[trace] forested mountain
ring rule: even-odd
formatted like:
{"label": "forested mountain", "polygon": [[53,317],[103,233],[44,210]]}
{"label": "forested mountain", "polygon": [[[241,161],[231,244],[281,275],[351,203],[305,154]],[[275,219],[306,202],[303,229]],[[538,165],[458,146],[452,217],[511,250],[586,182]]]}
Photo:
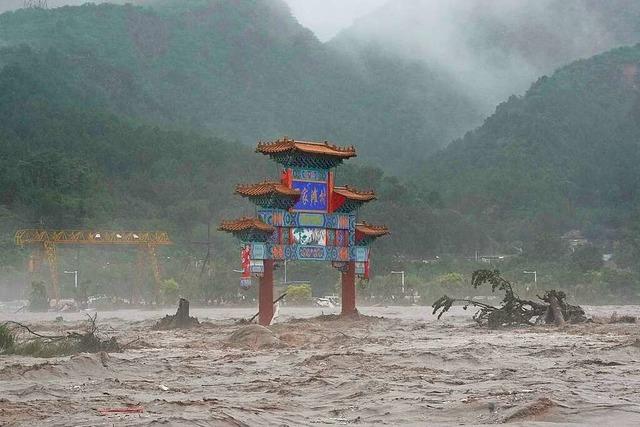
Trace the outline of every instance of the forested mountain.
{"label": "forested mountain", "polygon": [[[18,228],[72,228],[155,229],[168,231],[176,244],[162,252],[168,256],[162,263],[165,274],[195,287],[192,296],[200,298],[203,292],[236,295],[236,282],[231,276],[238,260],[237,242],[222,233],[211,234],[215,254],[212,275],[199,285],[198,275],[184,266],[193,265],[202,255],[202,246],[190,242],[207,240],[207,222],[215,228],[219,220],[254,214],[254,205],[233,194],[235,184],[256,182],[277,175],[275,165],[246,146],[191,131],[163,129],[131,118],[132,100],[160,114],[170,114],[152,102],[129,81],[104,78],[112,69],[102,69],[88,58],[71,64],[70,59],[53,50],[42,53],[23,47],[3,49],[1,57],[4,65],[0,70],[0,254],[3,260],[0,270],[0,298],[15,297],[9,289],[22,290],[23,266],[27,253],[14,245],[13,235]],[[388,224],[393,216],[399,221],[392,223],[394,236],[377,246],[376,268],[387,268],[399,258],[418,258],[443,251],[452,252],[473,250],[468,245],[487,242],[487,237],[461,216],[431,207],[396,178],[385,176],[380,169],[355,164],[342,167],[338,172],[338,181],[376,190],[380,199],[366,214],[371,221]],[[82,249],[82,274],[93,279],[93,292],[108,292],[126,296],[135,270],[135,253],[113,254]],[[62,265],[77,270],[79,252],[60,251]],[[67,78],[74,65],[83,73],[94,73],[96,85],[88,85],[86,78]],[[317,281],[324,286],[332,286],[335,274],[323,274]],[[113,114],[113,108],[121,110],[122,115]]]}
{"label": "forested mountain", "polygon": [[[450,84],[448,76],[431,72],[424,64],[377,59],[375,64],[363,64],[327,48],[293,18],[287,6],[279,0],[208,0],[170,1],[151,1],[152,7],[104,4],[41,10],[19,10],[0,15],[0,45],[8,47],[26,44],[39,54],[58,56],[73,86],[84,86],[96,92],[94,102],[100,102],[112,111],[164,125],[201,128],[218,136],[251,144],[258,140],[287,135],[310,139],[331,140],[341,144],[359,146],[363,158],[372,159],[386,168],[399,167],[403,161],[434,150],[438,145],[460,134],[479,118],[465,95]],[[389,162],[388,151],[393,148],[396,154]],[[370,65],[383,72],[370,73]]]}
{"label": "forested mountain", "polygon": [[613,50],[586,60],[578,61],[557,71],[550,77],[542,77],[521,97],[514,96],[500,105],[481,127],[456,141],[425,163],[420,181],[441,194],[446,204],[490,228],[493,235],[503,241],[514,240],[532,241],[543,231],[559,235],[570,229],[581,229],[593,239],[607,239],[620,238],[620,232],[637,220],[640,204],[640,45]]}
{"label": "forested mountain", "polygon": [[490,114],[496,105],[513,94],[522,94],[535,79],[575,60],[592,56],[613,48],[640,42],[640,3],[633,0],[537,0],[533,1],[513,0],[392,0],[375,12],[362,18],[331,41],[330,46],[367,58],[376,57],[408,59],[423,62],[436,72],[447,73],[456,85],[465,91],[483,113]]}
{"label": "forested mountain", "polygon": [[[355,41],[350,51],[342,38],[325,46],[293,19],[285,5],[277,0],[191,0],[186,2],[156,0],[153,7],[103,4],[45,10],[21,10],[0,15],[0,227],[3,263],[0,281],[21,282],[23,257],[11,240],[15,228],[38,226],[167,229],[176,242],[164,264],[167,276],[180,277],[184,283],[198,283],[184,266],[197,261],[202,248],[191,243],[206,239],[207,223],[254,212],[252,205],[233,195],[233,185],[276,176],[275,166],[251,150],[256,141],[285,135],[309,139],[328,139],[340,145],[356,145],[360,157],[337,170],[337,181],[376,190],[380,199],[362,210],[363,218],[391,226],[392,236],[376,243],[374,270],[423,265],[422,260],[449,254],[462,258],[478,251],[534,254],[562,258],[541,236],[557,238],[568,230],[578,229],[616,254],[620,266],[640,256],[639,188],[640,134],[640,46],[620,48],[586,60],[577,61],[534,83],[524,96],[508,98],[480,127],[424,161],[428,154],[479,119],[476,96],[448,70],[409,56],[395,57],[384,47]],[[232,273],[238,258],[236,242],[214,232],[215,265],[206,284],[211,289],[230,284],[229,295],[237,295]],[[118,276],[108,275],[103,255],[95,255],[82,269],[115,288],[133,274],[132,253]],[[620,39],[635,37],[632,21],[596,3],[609,24],[620,23]],[[536,58],[537,43],[524,48],[514,41],[504,52],[528,52]],[[476,40],[482,47],[501,34],[494,23],[484,25],[493,32]],[[335,277],[323,270],[318,278],[328,292]],[[404,173],[402,180],[385,174],[379,166]],[[543,50],[552,45],[544,36]]]}
{"label": "forested mountain", "polygon": [[69,80],[95,92],[91,100],[116,113],[170,127],[199,128],[223,138],[253,144],[257,139],[288,135],[358,146],[364,159],[395,173],[414,168],[430,153],[478,125],[496,103],[557,66],[601,50],[638,41],[638,4],[629,0],[602,2],[589,0],[525,2],[511,0],[440,2],[429,0],[391,2],[326,45],[294,19],[282,0],[137,0],[136,6],[106,4],[38,10],[18,10],[0,15],[0,46],[13,47],[24,43],[40,54],[55,55],[64,66]]}

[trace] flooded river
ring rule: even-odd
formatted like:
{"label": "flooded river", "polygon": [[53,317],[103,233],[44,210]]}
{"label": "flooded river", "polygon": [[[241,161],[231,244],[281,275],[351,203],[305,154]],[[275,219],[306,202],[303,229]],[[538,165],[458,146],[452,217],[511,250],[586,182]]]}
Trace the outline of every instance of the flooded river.
{"label": "flooded river", "polygon": [[[98,312],[100,331],[107,336],[115,335],[120,343],[132,343],[124,353],[81,355],[49,359],[0,355],[0,425],[95,426],[129,425],[248,426],[267,425],[486,425],[506,422],[512,425],[573,425],[628,426],[640,425],[640,325],[590,323],[559,328],[545,326],[491,330],[478,327],[471,321],[472,312],[456,308],[437,321],[426,307],[361,307],[362,318],[353,321],[319,315],[336,313],[339,309],[282,307],[276,324],[270,328],[277,346],[270,348],[230,345],[229,336],[241,327],[235,320],[253,316],[255,309],[191,309],[203,324],[200,328],[181,331],[152,331],[151,326],[161,317],[176,310]],[[61,322],[57,313],[4,313],[0,313],[0,320],[17,320],[51,335],[78,327],[87,315],[80,313],[65,313]],[[614,313],[640,316],[640,306],[586,307],[587,314],[605,318]],[[101,414],[100,408],[143,407],[141,414]]]}

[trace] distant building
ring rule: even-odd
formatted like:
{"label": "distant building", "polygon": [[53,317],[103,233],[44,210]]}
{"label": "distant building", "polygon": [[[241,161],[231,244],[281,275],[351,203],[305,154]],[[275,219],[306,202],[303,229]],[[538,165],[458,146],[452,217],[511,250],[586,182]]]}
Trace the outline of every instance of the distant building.
{"label": "distant building", "polygon": [[573,253],[578,248],[586,245],[590,242],[582,234],[580,230],[571,230],[563,235],[561,238],[562,240]]}

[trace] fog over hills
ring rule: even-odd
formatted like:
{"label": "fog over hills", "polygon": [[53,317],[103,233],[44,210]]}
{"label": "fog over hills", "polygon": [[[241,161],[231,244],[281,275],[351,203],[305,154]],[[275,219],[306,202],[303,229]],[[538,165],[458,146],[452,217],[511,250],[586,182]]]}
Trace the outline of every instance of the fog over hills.
{"label": "fog over hills", "polygon": [[[55,9],[41,16],[38,27],[25,27],[26,11],[3,19],[0,43],[9,46],[23,42],[36,48],[87,51],[132,82],[134,92],[147,100],[137,110],[126,113],[204,127],[221,136],[251,144],[258,139],[287,134],[362,146],[364,159],[396,172],[408,168],[415,169],[426,156],[481,124],[495,106],[513,94],[522,94],[533,81],[567,63],[615,47],[640,41],[640,3],[630,0],[393,0],[359,20],[328,43],[320,43],[309,30],[298,23],[283,0],[134,0],[133,3],[153,6],[149,8],[110,9],[84,9],[84,12]],[[73,15],[93,24],[64,27]],[[80,0],[49,0],[50,7],[81,3]],[[111,52],[110,40],[119,40],[127,49]],[[21,6],[23,1],[11,0],[1,6],[8,9]],[[119,107],[136,110],[136,104],[120,101]],[[396,155],[390,160],[387,153],[393,148]],[[314,11],[311,2],[306,13]]]}
{"label": "fog over hills", "polygon": [[543,232],[557,235],[571,229],[584,230],[591,238],[603,241],[621,238],[620,229],[637,226],[640,203],[640,142],[640,45],[618,48],[585,60],[577,61],[536,82],[523,97],[513,97],[498,106],[496,111],[482,126],[450,145],[425,163],[421,183],[441,191],[445,204],[492,228],[493,236],[530,241]]}
{"label": "fog over hills", "polygon": [[363,18],[337,36],[330,44],[360,56],[363,51],[390,56],[423,60],[433,69],[440,69],[449,75],[474,98],[483,111],[491,111],[495,105],[513,94],[522,94],[534,79],[574,60],[590,56],[618,46],[633,44],[640,41],[640,3],[632,0],[546,0],[532,1],[510,0],[391,0],[385,6]]}

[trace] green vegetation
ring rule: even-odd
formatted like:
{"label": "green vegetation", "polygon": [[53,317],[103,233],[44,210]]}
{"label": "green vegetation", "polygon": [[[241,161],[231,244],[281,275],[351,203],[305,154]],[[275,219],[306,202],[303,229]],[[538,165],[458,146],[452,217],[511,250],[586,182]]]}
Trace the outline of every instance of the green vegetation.
{"label": "green vegetation", "polygon": [[[252,144],[258,140],[287,135],[357,145],[366,159],[376,159],[377,164],[401,168],[403,160],[409,161],[433,151],[464,131],[472,119],[475,124],[479,118],[463,93],[454,87],[445,75],[430,69],[421,63],[379,58],[366,63],[325,46],[291,16],[288,7],[280,0],[217,1],[209,0],[148,1],[153,7],[105,4],[42,10],[21,10],[0,15],[0,38],[4,46],[28,46],[65,72],[57,75],[76,91],[82,91],[85,105],[99,105],[112,112],[166,126],[185,127]],[[401,140],[403,148],[399,156],[388,157],[388,151]],[[6,55],[0,55],[0,66],[11,61]]]}
{"label": "green vegetation", "polygon": [[180,295],[180,287],[177,282],[173,279],[167,279],[162,281],[161,292],[163,302],[165,305],[170,304],[175,304],[178,299]]}
{"label": "green vegetation", "polygon": [[25,325],[15,322],[7,322],[0,325],[0,354],[14,354],[46,358],[65,356],[82,352],[96,353],[101,352],[117,352],[122,350],[114,336],[104,340],[100,338],[98,328],[96,324],[97,316],[90,317],[86,323],[84,332],[68,332],[64,335],[45,335],[35,332]]}
{"label": "green vegetation", "polygon": [[40,281],[32,282],[29,297],[29,311],[47,311],[49,308],[49,299],[47,295],[47,291],[45,283]]}
{"label": "green vegetation", "polygon": [[[380,200],[360,210],[363,219],[391,226],[392,236],[376,242],[372,263],[374,278],[361,294],[402,302],[398,275],[383,275],[391,270],[407,270],[406,286],[425,300],[442,293],[469,293],[461,284],[479,266],[472,256],[502,254],[501,269],[527,294],[546,288],[560,289],[586,301],[638,301],[640,289],[640,186],[640,95],[640,46],[622,48],[569,65],[537,81],[524,96],[506,100],[483,125],[423,162],[434,148],[478,118],[475,110],[440,72],[402,61],[388,61],[370,51],[351,57],[322,44],[295,22],[279,2],[262,0],[177,2],[166,0],[152,8],[109,5],[19,11],[0,15],[0,254],[3,260],[1,280],[13,285],[24,282],[22,270],[28,252],[13,246],[14,229],[30,227],[153,229],[168,230],[175,244],[158,252],[163,277],[176,278],[164,295],[169,300],[181,295],[195,302],[228,301],[238,299],[238,246],[231,237],[213,232],[211,263],[202,270],[203,247],[192,242],[205,240],[208,222],[214,226],[222,219],[253,214],[252,205],[233,195],[233,185],[277,176],[273,164],[241,142],[284,135],[331,140],[344,145],[355,144],[364,158],[403,172],[402,180],[354,159],[337,170],[337,183],[375,189]],[[138,274],[143,273],[145,300],[152,299],[152,272],[137,270],[135,250],[105,251],[85,247],[80,251],[60,250],[61,269],[75,269],[91,279],[81,291],[88,296],[104,295],[126,301]],[[328,266],[291,264],[290,276],[310,281],[317,296],[333,293],[339,274]],[[588,243],[572,253],[563,234],[579,229]],[[0,297],[16,297],[18,287],[0,286]],[[538,290],[522,271],[538,270]],[[42,286],[32,307],[46,308]],[[62,285],[64,298],[74,296],[72,287]],[[37,279],[49,280],[45,271]],[[256,291],[244,293],[251,300]]]}
{"label": "green vegetation", "polygon": [[10,353],[13,351],[15,343],[15,336],[6,324],[0,324],[0,354]]}
{"label": "green vegetation", "polygon": [[545,253],[555,255],[557,251],[547,237],[558,236],[571,229],[583,230],[592,239],[604,238],[607,229],[627,226],[636,215],[640,200],[637,184],[640,174],[636,166],[640,160],[639,134],[640,98],[634,88],[640,80],[640,75],[635,71],[640,64],[640,46],[617,49],[590,59],[577,62],[559,70],[553,76],[540,78],[523,97],[513,97],[499,106],[494,114],[482,126],[429,160],[424,168],[422,181],[432,190],[440,194],[445,204],[489,228],[492,235],[502,241],[517,240],[530,242],[533,255]]}
{"label": "green vegetation", "polygon": [[307,284],[302,284],[298,285],[288,285],[286,291],[286,300],[291,304],[298,305],[302,305],[311,303],[312,299],[312,290],[311,285]]}

